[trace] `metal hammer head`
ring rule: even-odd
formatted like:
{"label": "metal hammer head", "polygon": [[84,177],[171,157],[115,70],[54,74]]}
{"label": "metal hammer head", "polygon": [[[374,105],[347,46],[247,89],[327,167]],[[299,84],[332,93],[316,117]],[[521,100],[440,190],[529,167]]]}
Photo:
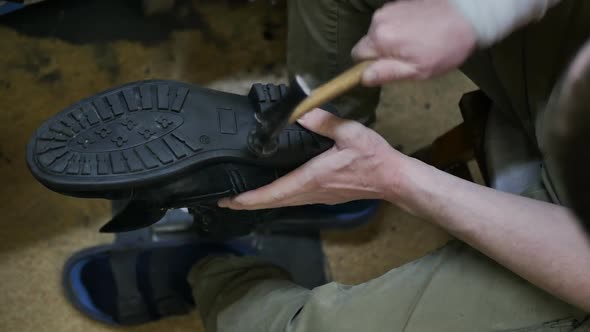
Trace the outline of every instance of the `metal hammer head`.
{"label": "metal hammer head", "polygon": [[250,133],[248,137],[248,143],[249,149],[259,157],[266,157],[270,156],[276,152],[278,148],[278,137],[283,130],[288,124],[288,120],[296,106],[309,95],[310,89],[301,76],[296,75],[290,83],[287,94],[277,103],[264,111],[256,114],[257,125]]}

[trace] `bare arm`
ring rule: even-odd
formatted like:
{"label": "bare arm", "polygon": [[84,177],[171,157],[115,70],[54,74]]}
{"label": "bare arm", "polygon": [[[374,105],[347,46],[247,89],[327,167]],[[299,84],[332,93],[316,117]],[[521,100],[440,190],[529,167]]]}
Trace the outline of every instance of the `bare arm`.
{"label": "bare arm", "polygon": [[567,208],[505,193],[474,184],[452,176],[398,152],[375,132],[353,121],[340,119],[324,111],[317,110],[306,115],[302,124],[311,130],[335,140],[335,146],[284,177],[267,186],[219,202],[220,206],[235,209],[258,209],[319,203],[334,204],[356,199],[381,198],[399,206],[409,212],[439,225],[454,235],[541,288],[585,310],[590,311],[590,237]]}
{"label": "bare arm", "polygon": [[501,192],[462,180],[447,174],[415,160],[409,160],[403,163],[398,163],[401,167],[400,171],[405,174],[388,195],[389,200],[400,205],[412,213],[441,226],[457,237],[541,288],[585,310],[590,311],[590,237],[569,210],[563,207]]}

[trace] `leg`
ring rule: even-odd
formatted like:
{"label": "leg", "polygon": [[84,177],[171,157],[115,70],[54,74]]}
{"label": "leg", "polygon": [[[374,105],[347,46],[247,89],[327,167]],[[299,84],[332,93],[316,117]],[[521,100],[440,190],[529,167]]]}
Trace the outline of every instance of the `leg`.
{"label": "leg", "polygon": [[[504,117],[511,121],[513,126],[522,130],[526,136],[522,142],[523,146],[518,149],[528,150],[528,154],[533,156],[531,160],[540,160],[544,144],[541,139],[545,105],[558,80],[577,51],[590,36],[590,2],[582,0],[565,0],[557,6],[549,11],[542,20],[521,29],[490,49],[477,52],[462,67],[463,72],[479,86],[495,102],[495,108],[502,112]],[[553,174],[551,156],[543,156],[547,159],[539,163],[544,168],[538,173],[543,175],[543,184],[552,200],[559,203],[562,196],[559,182]],[[510,159],[500,156],[496,159]],[[530,186],[538,186],[537,182]]]}
{"label": "leg", "polygon": [[[346,0],[342,1],[334,0],[319,0],[315,1],[301,0],[288,1],[288,22],[287,63],[290,75],[298,74],[303,75],[312,86],[316,86],[330,79],[353,64],[350,54],[351,49],[356,43],[368,30],[373,12],[386,0]],[[334,101],[335,105],[343,116],[354,119],[366,124],[374,123],[375,119],[375,110],[378,103],[380,89],[359,87]]]}
{"label": "leg", "polygon": [[209,331],[410,331],[509,331],[527,328],[526,331],[548,331],[559,323],[562,331],[573,331],[585,315],[571,306],[552,297],[464,244],[452,243],[437,252],[393,270],[378,278],[358,286],[346,286],[334,282],[309,290],[293,285],[283,271],[252,258],[215,258],[202,263],[194,268],[189,278],[206,326]]}
{"label": "leg", "polygon": [[197,306],[207,331],[231,331],[250,332],[282,331],[305,303],[309,295],[309,290],[298,286],[292,283],[287,272],[271,264],[266,263],[254,257],[234,257],[230,256],[210,258],[195,265],[189,274],[188,280],[192,287]]}
{"label": "leg", "polygon": [[542,20],[517,31],[503,41],[489,49],[477,52],[462,67],[463,72],[471,79],[505,112],[510,113],[513,118],[519,121],[521,127],[525,128],[532,141],[536,143],[534,124],[558,79],[576,52],[590,35],[590,3],[582,0],[564,0],[561,4],[550,10]]}

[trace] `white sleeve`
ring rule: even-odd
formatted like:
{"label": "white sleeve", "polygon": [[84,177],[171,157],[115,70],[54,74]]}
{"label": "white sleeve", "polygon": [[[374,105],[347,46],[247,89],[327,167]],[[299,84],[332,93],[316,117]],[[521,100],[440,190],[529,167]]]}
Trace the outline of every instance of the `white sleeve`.
{"label": "white sleeve", "polygon": [[541,19],[549,8],[562,0],[449,0],[464,16],[471,24],[476,32],[479,47],[487,47],[504,38],[516,29],[533,21]]}

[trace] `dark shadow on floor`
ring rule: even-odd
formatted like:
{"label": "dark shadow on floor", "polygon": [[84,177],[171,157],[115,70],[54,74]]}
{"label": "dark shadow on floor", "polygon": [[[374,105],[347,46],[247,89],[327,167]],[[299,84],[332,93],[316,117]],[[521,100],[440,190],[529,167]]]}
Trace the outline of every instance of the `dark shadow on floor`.
{"label": "dark shadow on floor", "polygon": [[[163,41],[169,38],[172,31],[177,30],[197,29],[201,31],[207,40],[222,45],[224,41],[214,33],[204,14],[199,9],[199,5],[189,0],[175,0],[173,7],[154,15],[145,16],[141,0],[52,0],[36,4],[0,18],[0,26],[5,26],[28,36],[43,38],[51,37],[60,39],[71,43],[82,44],[120,40],[125,40],[151,44]],[[231,1],[227,7],[237,11],[239,5],[245,5],[248,1]]]}

